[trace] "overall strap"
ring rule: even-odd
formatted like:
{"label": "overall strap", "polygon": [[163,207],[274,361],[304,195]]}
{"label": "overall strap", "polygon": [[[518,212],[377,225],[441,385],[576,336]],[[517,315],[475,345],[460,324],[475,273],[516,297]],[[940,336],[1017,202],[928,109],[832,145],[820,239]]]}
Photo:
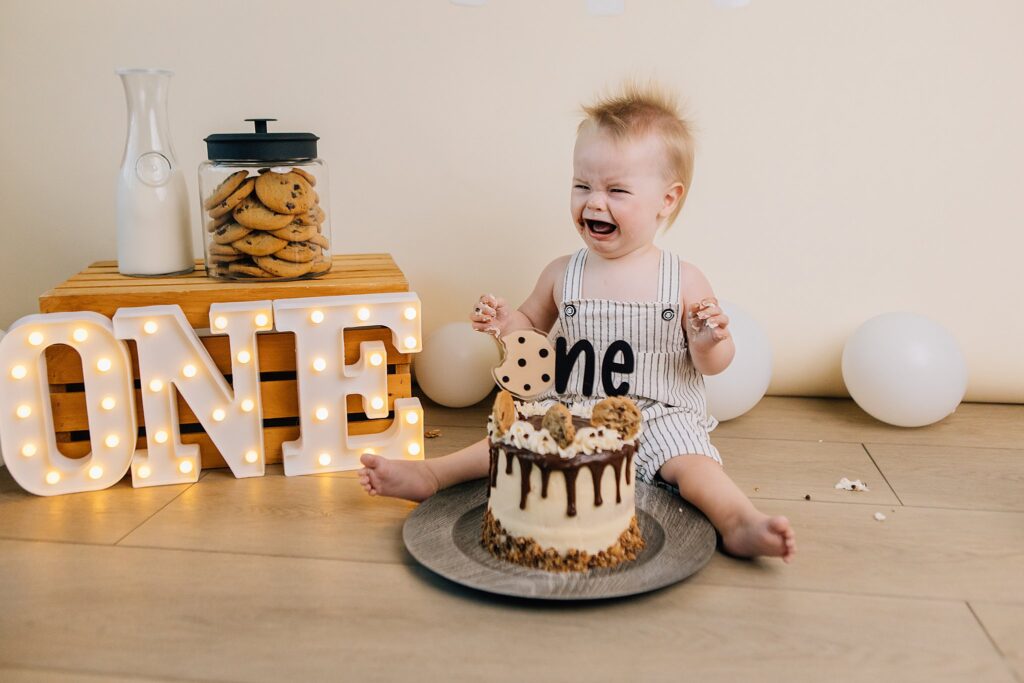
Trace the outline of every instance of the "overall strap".
{"label": "overall strap", "polygon": [[585,267],[588,250],[585,248],[574,253],[567,265],[564,277],[562,301],[574,301],[580,299],[582,295],[583,272]]}
{"label": "overall strap", "polygon": [[659,279],[658,294],[660,302],[678,304],[680,300],[680,266],[678,257],[673,253],[662,249]]}

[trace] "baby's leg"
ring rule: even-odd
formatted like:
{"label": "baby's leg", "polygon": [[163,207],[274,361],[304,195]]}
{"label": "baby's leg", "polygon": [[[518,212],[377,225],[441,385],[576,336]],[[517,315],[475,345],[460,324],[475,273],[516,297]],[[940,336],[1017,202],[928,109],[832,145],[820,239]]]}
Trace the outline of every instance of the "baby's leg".
{"label": "baby's leg", "polygon": [[439,490],[467,480],[486,477],[489,472],[489,448],[486,438],[463,449],[439,458],[417,461],[393,460],[374,455],[365,454],[359,458],[365,467],[358,472],[360,483],[369,494],[396,497],[419,502],[431,496]]}
{"label": "baby's leg", "polygon": [[703,455],[689,454],[671,458],[660,469],[661,478],[678,486],[682,497],[696,506],[706,515],[722,536],[724,549],[731,554],[743,557],[767,556],[779,556],[788,563],[796,552],[795,535],[786,517],[780,516],[769,517],[757,509],[715,460]]}

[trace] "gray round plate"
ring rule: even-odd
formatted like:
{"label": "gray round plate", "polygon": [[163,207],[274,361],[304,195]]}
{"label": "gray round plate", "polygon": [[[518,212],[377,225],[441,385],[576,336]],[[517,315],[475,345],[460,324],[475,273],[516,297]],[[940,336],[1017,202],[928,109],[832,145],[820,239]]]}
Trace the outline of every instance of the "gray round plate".
{"label": "gray round plate", "polygon": [[598,569],[587,572],[550,572],[527,568],[495,558],[481,544],[481,527],[487,499],[486,481],[476,480],[443,490],[425,501],[407,518],[403,528],[403,540],[408,550],[418,562],[443,577],[468,587],[501,595],[550,600],[585,600],[618,597],[648,592],[683,580],[703,567],[714,553],[716,542],[715,530],[704,515],[675,494],[657,487],[638,483],[636,489],[637,517],[646,545],[637,560],[612,569]]}

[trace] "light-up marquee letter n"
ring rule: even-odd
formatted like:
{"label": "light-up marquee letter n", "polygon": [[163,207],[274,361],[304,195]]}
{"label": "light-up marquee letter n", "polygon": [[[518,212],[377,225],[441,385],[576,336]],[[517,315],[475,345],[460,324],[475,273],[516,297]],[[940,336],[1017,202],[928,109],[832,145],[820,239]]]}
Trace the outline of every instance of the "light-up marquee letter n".
{"label": "light-up marquee letter n", "polygon": [[192,328],[179,306],[171,305],[118,309],[112,324],[119,337],[135,340],[139,361],[144,422],[146,427],[147,449],[136,454],[132,464],[133,486],[145,486],[193,482],[197,480],[201,466],[198,445],[181,443],[175,388],[180,393],[236,477],[262,476],[264,472],[264,453],[256,333],[273,329],[271,301],[212,304],[210,311],[210,327],[212,334],[228,334],[234,387],[230,387]]}
{"label": "light-up marquee letter n", "polygon": [[361,341],[359,361],[349,366],[345,365],[343,330],[362,327],[383,326],[391,329],[393,344],[400,352],[412,353],[421,351],[421,314],[419,298],[413,293],[395,293],[278,300],[273,302],[277,330],[295,332],[300,424],[300,439],[282,444],[285,475],[296,475],[358,469],[360,455],[368,450],[392,458],[418,459],[423,457],[423,429],[422,410],[417,398],[395,399],[394,404],[394,422],[385,432],[355,436],[348,433],[347,395],[361,394],[363,411],[371,419],[388,417],[387,357],[384,344],[379,341]]}
{"label": "light-up marquee letter n", "polygon": [[[0,435],[6,463],[12,476],[25,489],[40,496],[104,489],[119,481],[130,467],[137,431],[130,355],[126,344],[116,338],[109,319],[95,312],[33,314],[20,319],[0,341]],[[76,350],[82,359],[84,391],[92,451],[84,458],[68,458],[58,451],[52,412],[44,351],[53,344],[65,344]]]}

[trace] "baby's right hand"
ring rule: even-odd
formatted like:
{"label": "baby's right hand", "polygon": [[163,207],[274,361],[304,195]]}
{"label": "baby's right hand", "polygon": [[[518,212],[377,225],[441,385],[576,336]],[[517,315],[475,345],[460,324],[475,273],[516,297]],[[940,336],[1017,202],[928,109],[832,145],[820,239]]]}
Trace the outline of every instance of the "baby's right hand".
{"label": "baby's right hand", "polygon": [[499,339],[510,314],[505,300],[486,293],[480,297],[471,314],[470,319],[475,330],[495,335]]}

